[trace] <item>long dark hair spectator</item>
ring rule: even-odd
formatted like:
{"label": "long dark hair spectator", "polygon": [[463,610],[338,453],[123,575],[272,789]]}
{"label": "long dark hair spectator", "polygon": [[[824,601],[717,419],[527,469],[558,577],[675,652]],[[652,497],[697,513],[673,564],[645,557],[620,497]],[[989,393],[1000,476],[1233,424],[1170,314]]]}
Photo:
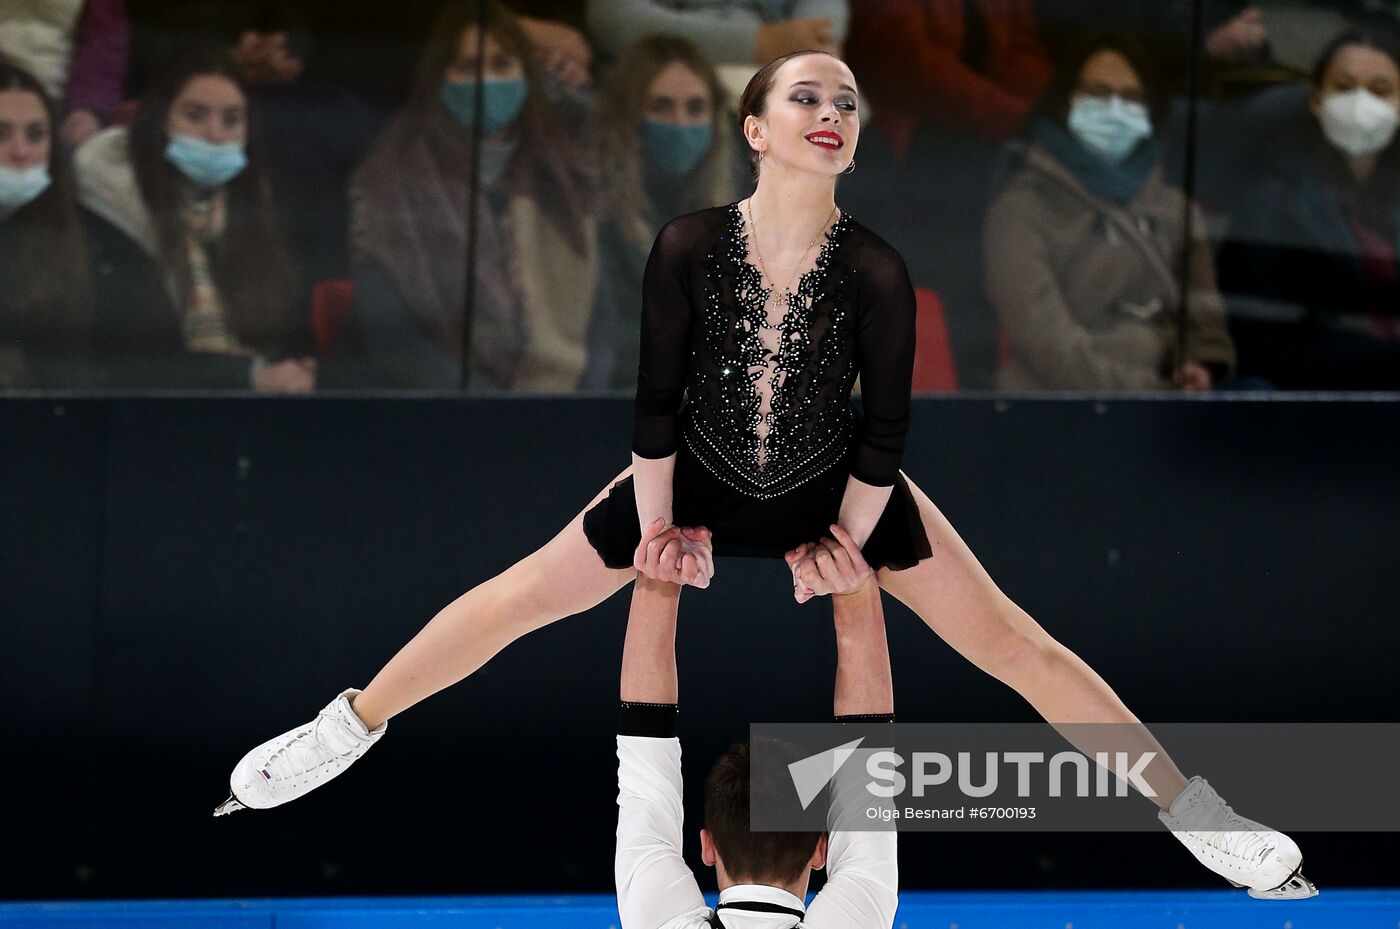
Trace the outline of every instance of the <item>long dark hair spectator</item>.
{"label": "long dark hair spectator", "polygon": [[296,311],[295,274],[283,240],[265,168],[265,157],[251,108],[251,101],[234,65],[220,49],[200,48],[185,54],[159,76],[143,99],[129,135],[130,155],[141,195],[153,223],[161,268],[167,280],[175,281],[178,294],[186,294],[190,285],[185,223],[181,215],[186,179],[163,155],[170,140],[167,127],[171,110],[182,89],[197,76],[214,75],[226,78],[238,87],[250,109],[246,141],[247,167],[225,184],[226,225],[222,236],[209,250],[210,266],[229,324],[242,342],[257,350],[280,351],[293,328],[288,321]]}
{"label": "long dark hair spectator", "polygon": [[1150,55],[1141,44],[1130,36],[1111,31],[1099,31],[1080,37],[1053,56],[1054,72],[1028,118],[1027,127],[1037,118],[1047,119],[1063,127],[1066,123],[1074,94],[1085,63],[1098,52],[1112,51],[1122,56],[1134,70],[1145,91],[1147,107],[1155,132],[1159,132],[1167,113],[1167,100],[1158,71]]}
{"label": "long dark hair spectator", "polygon": [[90,291],[85,245],[78,220],[75,181],[69,160],[60,142],[56,107],[40,83],[29,73],[0,56],[0,91],[18,91],[34,94],[42,101],[50,127],[51,145],[48,168],[51,180],[48,189],[6,221],[20,225],[24,254],[19,266],[27,271],[19,281],[5,282],[6,301],[29,316],[27,329],[41,337],[47,332],[60,339],[86,332]]}
{"label": "long dark hair spectator", "polygon": [[478,19],[479,4],[473,0],[455,0],[444,5],[437,17],[419,63],[409,106],[423,114],[424,118],[442,109],[439,94],[445,73],[457,56],[461,35],[466,30],[478,25],[521,62],[529,91],[515,124],[519,133],[519,148],[528,157],[512,159],[511,178],[536,199],[542,210],[565,235],[579,255],[588,250],[584,216],[592,211],[591,193],[578,175],[579,146],[551,116],[544,90],[544,74],[534,60],[532,47],[512,11],[494,0],[485,4],[485,20]]}
{"label": "long dark hair spectator", "polygon": [[649,227],[647,217],[654,205],[649,202],[642,166],[646,153],[641,151],[637,123],[645,116],[644,109],[650,87],[657,75],[672,63],[680,63],[701,78],[712,100],[712,141],[710,149],[693,171],[684,202],[678,206],[682,213],[722,204],[732,195],[734,158],[726,131],[729,127],[723,88],[712,64],[694,44],[678,37],[652,36],[634,43],[619,56],[599,88],[600,138],[606,169],[602,182],[606,193],[606,207],[625,234],[643,251],[649,248],[657,230]]}

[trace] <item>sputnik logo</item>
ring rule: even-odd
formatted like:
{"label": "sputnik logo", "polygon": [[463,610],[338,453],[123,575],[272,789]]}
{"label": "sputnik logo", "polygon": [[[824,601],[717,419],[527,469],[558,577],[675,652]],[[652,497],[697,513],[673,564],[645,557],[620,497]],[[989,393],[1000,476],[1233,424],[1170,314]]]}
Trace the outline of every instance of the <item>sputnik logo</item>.
{"label": "sputnik logo", "polygon": [[789,764],[788,768],[803,809],[807,809],[810,805],[847,762],[864,740],[864,737]]}

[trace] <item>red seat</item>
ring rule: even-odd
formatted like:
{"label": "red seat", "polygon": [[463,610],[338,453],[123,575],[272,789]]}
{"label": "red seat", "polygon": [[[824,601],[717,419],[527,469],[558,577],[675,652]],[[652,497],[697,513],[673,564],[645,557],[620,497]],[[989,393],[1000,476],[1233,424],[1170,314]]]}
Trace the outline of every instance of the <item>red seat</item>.
{"label": "red seat", "polygon": [[311,302],[311,325],[319,355],[323,357],[333,356],[338,333],[351,310],[354,298],[354,286],[350,280],[331,279],[319,282],[313,288]]}
{"label": "red seat", "polygon": [[915,290],[917,310],[916,333],[917,338],[912,391],[922,393],[957,391],[958,385],[956,367],[941,301],[936,292],[925,288]]}

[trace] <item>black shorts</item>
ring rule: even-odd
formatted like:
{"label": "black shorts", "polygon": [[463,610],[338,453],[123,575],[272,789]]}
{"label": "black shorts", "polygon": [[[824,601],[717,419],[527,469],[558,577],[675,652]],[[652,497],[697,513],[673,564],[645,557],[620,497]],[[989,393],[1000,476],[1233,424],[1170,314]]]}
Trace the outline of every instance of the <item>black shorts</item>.
{"label": "black shorts", "polygon": [[[837,521],[854,451],[797,488],[770,499],[756,499],[731,488],[713,475],[693,454],[682,439],[677,455],[673,484],[673,519],[677,526],[702,526],[711,529],[716,556],[765,557],[782,559],[785,553],[804,542],[813,542],[831,535],[829,526]],[[933,553],[907,481],[897,475],[891,496],[861,552],[872,568],[908,569]],[[608,568],[631,567],[641,534],[631,476],[615,483],[607,496],[584,514],[584,533]]]}

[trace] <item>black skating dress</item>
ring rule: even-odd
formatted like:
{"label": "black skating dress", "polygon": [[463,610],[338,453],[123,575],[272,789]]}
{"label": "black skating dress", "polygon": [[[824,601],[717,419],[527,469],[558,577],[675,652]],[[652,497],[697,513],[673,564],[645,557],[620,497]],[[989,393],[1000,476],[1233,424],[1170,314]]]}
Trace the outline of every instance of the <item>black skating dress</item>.
{"label": "black skating dress", "polygon": [[[679,216],[660,230],[645,267],[639,376],[634,417],[633,451],[652,460],[676,453],[672,516],[676,525],[710,528],[715,554],[780,558],[797,545],[831,535],[828,526],[836,521],[849,475],[874,486],[893,486],[891,497],[862,551],[872,568],[907,569],[932,553],[912,494],[899,472],[908,425],[915,336],[915,299],[904,262],[893,248],[844,211],[826,235],[814,267],[800,278],[779,321],[769,321],[760,271],[749,261],[745,225],[737,203]],[[631,476],[585,513],[584,532],[608,567],[630,567],[641,534]],[[857,375],[861,376],[862,415],[850,397]]]}

